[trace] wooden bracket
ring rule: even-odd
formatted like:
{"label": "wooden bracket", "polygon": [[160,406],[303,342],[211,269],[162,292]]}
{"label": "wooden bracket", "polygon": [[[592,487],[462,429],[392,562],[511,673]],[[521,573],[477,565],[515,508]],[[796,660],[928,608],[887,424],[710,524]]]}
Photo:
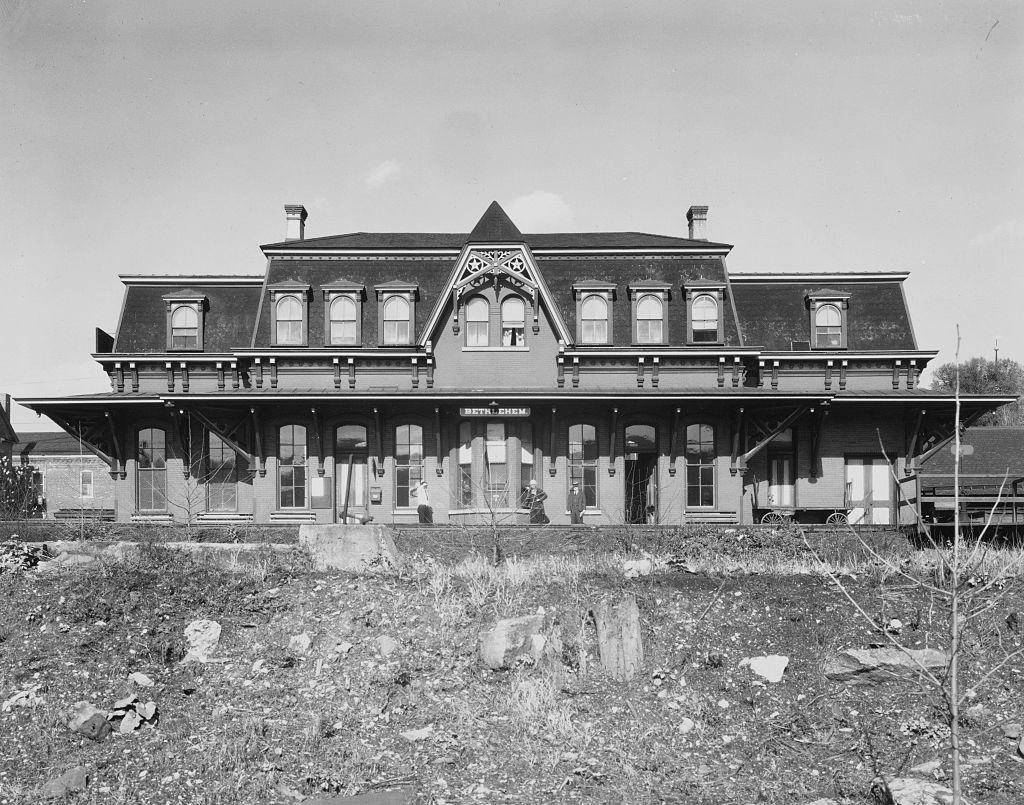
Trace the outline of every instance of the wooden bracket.
{"label": "wooden bracket", "polygon": [[557,358],[557,385],[559,388],[563,388],[565,383],[565,376],[564,357],[560,354]]}
{"label": "wooden bracket", "polygon": [[313,430],[316,444],[317,456],[318,460],[317,473],[319,477],[325,477],[325,458],[323,428],[323,418],[322,413],[318,408],[311,408]]}
{"label": "wooden bracket", "polygon": [[659,373],[660,357],[656,356],[653,357],[652,376],[652,386],[656,389],[659,385]]}
{"label": "wooden bracket", "polygon": [[732,437],[732,449],[730,465],[730,475],[736,475],[739,470],[738,460],[739,456],[739,449],[745,427],[745,409],[741,406],[736,413]]}
{"label": "wooden bracket", "polygon": [[725,364],[726,360],[724,356],[720,356],[718,361],[717,376],[717,386],[720,388],[725,386]]}
{"label": "wooden bracket", "polygon": [[271,383],[271,388],[277,388],[278,384],[278,369],[277,358],[272,357],[268,360],[270,361]]}
{"label": "wooden bracket", "polygon": [[848,360],[842,360],[840,364],[840,369],[839,390],[846,390],[847,380]]}
{"label": "wooden bracket", "polygon": [[254,463],[252,454],[233,438],[235,433],[248,418],[243,417],[230,431],[226,431],[215,423],[199,409],[190,407],[186,410],[193,416],[209,431],[215,434],[233,452],[250,466]]}
{"label": "wooden bracket", "polygon": [[573,356],[572,377],[572,388],[579,388],[580,378],[580,361],[578,356]]}
{"label": "wooden bracket", "polygon": [[760,452],[783,431],[787,429],[794,421],[809,410],[809,406],[803,406],[796,409],[792,412],[784,419],[765,437],[752,448],[738,458],[738,468],[745,469],[749,460],[755,456]]}
{"label": "wooden bracket", "polygon": [[834,363],[832,360],[826,360],[824,388],[829,391],[832,386],[833,369]]}
{"label": "wooden bracket", "polygon": [[104,416],[107,422],[111,443],[118,467],[118,474],[121,480],[126,479],[126,458],[121,448],[121,444],[119,439],[115,422],[113,417],[109,410],[105,410]]}
{"label": "wooden bracket", "polygon": [[825,421],[829,411],[827,404],[822,404],[817,416],[812,426],[812,432],[810,462],[809,475],[812,478],[817,478],[822,476],[821,467],[820,454]]}
{"label": "wooden bracket", "polygon": [[336,390],[340,390],[341,386],[341,371],[340,358],[335,357],[332,359],[333,371],[333,376],[334,386]]}

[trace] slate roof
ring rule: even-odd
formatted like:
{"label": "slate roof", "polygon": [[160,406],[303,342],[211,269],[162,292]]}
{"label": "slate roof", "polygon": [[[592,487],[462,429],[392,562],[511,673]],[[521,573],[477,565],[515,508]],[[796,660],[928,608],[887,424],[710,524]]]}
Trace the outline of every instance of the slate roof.
{"label": "slate roof", "polygon": [[[732,249],[731,244],[631,231],[612,232],[542,233],[524,233],[514,242],[524,242],[532,249],[581,249],[593,250],[646,249],[682,249],[716,251]],[[346,234],[264,244],[260,247],[265,250],[285,249],[297,252],[326,249],[372,249],[376,250],[409,249],[441,249],[460,250],[468,241],[470,236],[465,233],[378,233],[359,232]]]}
{"label": "slate roof", "polygon": [[208,301],[204,323],[204,353],[226,353],[250,343],[262,287],[258,285],[197,285],[194,281],[187,285],[127,285],[123,310],[114,345],[114,353],[163,353],[167,351],[167,310],[164,296],[187,289],[205,295]]}
{"label": "slate roof", "polygon": [[[806,296],[820,290],[820,279],[804,281],[781,281],[768,279],[756,282],[748,281],[733,283],[732,290],[747,345],[763,347],[767,350],[790,351],[793,341],[809,341],[811,336]],[[873,282],[861,280],[856,282],[834,284],[833,289],[850,296],[847,318],[847,350],[915,350],[916,344],[900,281]]]}
{"label": "slate roof", "polygon": [[[974,453],[961,455],[961,472],[963,476],[980,475],[1001,475],[1009,471],[1010,480],[1024,476],[1024,427],[973,427],[967,429],[961,440],[962,445],[971,445]],[[952,474],[954,470],[954,458],[950,447],[946,447],[929,457],[922,467],[923,473]]]}

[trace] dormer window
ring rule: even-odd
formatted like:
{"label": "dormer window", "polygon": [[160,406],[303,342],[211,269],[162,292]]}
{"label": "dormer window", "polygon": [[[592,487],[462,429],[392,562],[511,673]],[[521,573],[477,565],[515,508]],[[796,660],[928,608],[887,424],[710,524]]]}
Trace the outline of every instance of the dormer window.
{"label": "dormer window", "polygon": [[719,344],[724,342],[723,311],[724,286],[710,286],[699,281],[695,286],[686,288],[686,296],[688,316],[688,344]]}
{"label": "dormer window", "polygon": [[398,344],[407,344],[409,340],[409,302],[402,296],[391,296],[385,300],[383,307],[384,315],[384,336],[383,340],[385,344],[393,345]]}
{"label": "dormer window", "polygon": [[363,341],[362,336],[362,304],[365,297],[364,286],[342,280],[338,282],[320,286],[323,293],[325,317],[324,324],[325,346],[361,346]]}
{"label": "dormer window", "polygon": [[329,306],[329,337],[331,345],[354,345],[358,343],[358,318],[356,302],[349,296],[339,294],[331,302]]}
{"label": "dormer window", "polygon": [[612,330],[612,302],[615,296],[615,285],[591,280],[585,280],[573,286],[574,295],[576,300],[577,342],[582,345],[605,345],[610,343]]}
{"label": "dormer window", "polygon": [[639,298],[636,308],[637,312],[636,317],[637,344],[658,344],[664,342],[664,330],[663,326],[664,312],[664,305],[660,298],[649,293]]}
{"label": "dormer window", "polygon": [[188,304],[180,304],[172,307],[171,320],[171,348],[176,350],[183,349],[198,349],[199,343],[199,316],[195,305]]}
{"label": "dormer window", "polygon": [[581,341],[586,344],[604,344],[608,342],[608,304],[604,297],[595,294],[591,294],[583,299],[581,306]]}
{"label": "dormer window", "polygon": [[847,349],[847,317],[850,295],[842,292],[827,290],[806,294],[810,319],[811,342],[813,349]]}
{"label": "dormer window", "polygon": [[201,351],[203,347],[204,315],[207,297],[199,292],[189,289],[175,292],[163,296],[167,312],[167,351]]}
{"label": "dormer window", "polygon": [[275,303],[276,317],[276,342],[281,345],[301,345],[303,341],[303,313],[302,306],[297,297],[290,295],[279,297]]}
{"label": "dormer window", "polygon": [[379,316],[378,343],[385,346],[410,345],[413,337],[413,323],[415,319],[415,305],[417,294],[417,286],[395,281],[383,284],[375,287],[380,307]]}
{"label": "dormer window", "polygon": [[269,287],[271,298],[271,323],[272,341],[274,346],[306,346],[308,336],[308,302],[310,286],[296,282],[284,282]]}
{"label": "dormer window", "polygon": [[525,342],[525,304],[519,296],[509,296],[501,303],[502,346],[523,346]]}
{"label": "dormer window", "polygon": [[484,297],[476,296],[469,300],[466,305],[466,345],[474,347],[486,347],[489,343],[489,329],[490,307],[488,301]]}

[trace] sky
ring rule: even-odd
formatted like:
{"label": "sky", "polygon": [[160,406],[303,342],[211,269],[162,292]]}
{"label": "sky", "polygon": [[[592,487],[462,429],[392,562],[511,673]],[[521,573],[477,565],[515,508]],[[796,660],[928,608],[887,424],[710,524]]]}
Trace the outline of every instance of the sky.
{"label": "sky", "polygon": [[[117,274],[263,273],[260,244],[284,239],[284,203],[302,203],[308,208],[307,237],[358,231],[468,231],[495,198],[523,231],[635,230],[685,237],[688,206],[709,205],[709,238],[736,245],[727,261],[731,272],[911,271],[906,289],[920,348],[941,350],[935,365],[953,360],[959,324],[962,357],[994,354],[1024,361],[1024,154],[1024,4],[1017,2],[611,2],[452,0],[445,2],[95,2],[0,0],[0,279],[0,393],[31,397],[107,391],[110,385],[92,358],[95,327],[114,333],[124,292]],[[16,405],[13,424],[22,431],[56,428]]]}

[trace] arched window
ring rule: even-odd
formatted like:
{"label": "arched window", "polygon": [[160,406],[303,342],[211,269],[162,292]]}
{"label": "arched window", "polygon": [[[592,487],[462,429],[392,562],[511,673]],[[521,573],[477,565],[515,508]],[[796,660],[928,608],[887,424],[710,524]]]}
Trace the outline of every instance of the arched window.
{"label": "arched window", "polygon": [[287,295],[279,298],[276,304],[276,329],[277,343],[285,345],[301,345],[303,341],[303,311],[302,304],[295,296]]}
{"label": "arched window", "polygon": [[466,346],[489,346],[489,304],[487,300],[478,296],[472,298],[467,302],[465,315],[466,319]]}
{"label": "arched window", "polygon": [[307,508],[306,482],[307,450],[306,443],[306,428],[301,425],[285,425],[279,429],[279,451],[278,455],[279,503],[280,508]]}
{"label": "arched window", "polygon": [[637,342],[643,344],[655,344],[663,342],[663,302],[659,297],[648,294],[643,296],[637,301],[636,309],[637,323],[636,321]]}
{"label": "arched window", "polygon": [[587,508],[597,508],[597,480],[598,446],[595,426],[587,424],[577,424],[569,427],[568,437],[569,445],[569,466],[570,486],[577,483],[584,495]]}
{"label": "arched window", "polygon": [[687,425],[685,454],[687,502],[687,507],[706,507],[713,508],[715,504],[715,461],[716,457],[715,434],[713,426],[705,423]]}
{"label": "arched window", "polygon": [[385,345],[408,344],[410,340],[410,309],[408,301],[403,296],[391,296],[383,304],[383,339]]}
{"label": "arched window", "polygon": [[523,300],[516,296],[509,296],[501,304],[502,346],[524,346],[525,326],[525,306]]}
{"label": "arched window", "polygon": [[173,310],[171,317],[171,343],[172,349],[197,349],[199,345],[199,318],[197,310],[193,305],[178,305]]}
{"label": "arched window", "polygon": [[693,299],[691,307],[691,319],[692,337],[694,342],[713,342],[718,341],[719,313],[717,300],[709,294],[700,294]]}
{"label": "arched window", "polygon": [[166,433],[160,428],[148,428],[139,431],[137,437],[137,507],[139,511],[166,511]]}
{"label": "arched window", "polygon": [[[345,424],[335,428],[335,472],[337,488],[337,507],[340,512],[345,504],[345,496],[347,490],[349,511],[355,507],[366,507],[368,503],[367,492],[368,443],[367,428],[361,425]],[[348,475],[351,467],[351,479]]]}
{"label": "arched window", "polygon": [[339,295],[330,302],[330,343],[334,345],[353,345],[358,343],[358,332],[357,323],[358,309],[356,303],[351,296]]}
{"label": "arched window", "polygon": [[815,310],[815,346],[820,347],[842,347],[842,318],[839,308],[832,304],[822,304]]}
{"label": "arched window", "polygon": [[396,507],[410,507],[410,491],[423,479],[423,429],[420,425],[407,424],[397,426],[395,430],[396,494]]}
{"label": "arched window", "polygon": [[509,462],[506,423],[502,421],[488,421],[485,425],[485,438],[484,487],[486,491],[488,507],[492,510],[509,507],[509,479],[508,466]]}
{"label": "arched window", "polygon": [[207,510],[213,512],[229,512],[237,510],[237,483],[238,477],[237,456],[217,434],[208,432],[206,489],[207,497]]}
{"label": "arched window", "polygon": [[581,342],[587,344],[606,344],[608,340],[608,303],[604,297],[597,295],[589,295],[583,299],[581,306]]}

